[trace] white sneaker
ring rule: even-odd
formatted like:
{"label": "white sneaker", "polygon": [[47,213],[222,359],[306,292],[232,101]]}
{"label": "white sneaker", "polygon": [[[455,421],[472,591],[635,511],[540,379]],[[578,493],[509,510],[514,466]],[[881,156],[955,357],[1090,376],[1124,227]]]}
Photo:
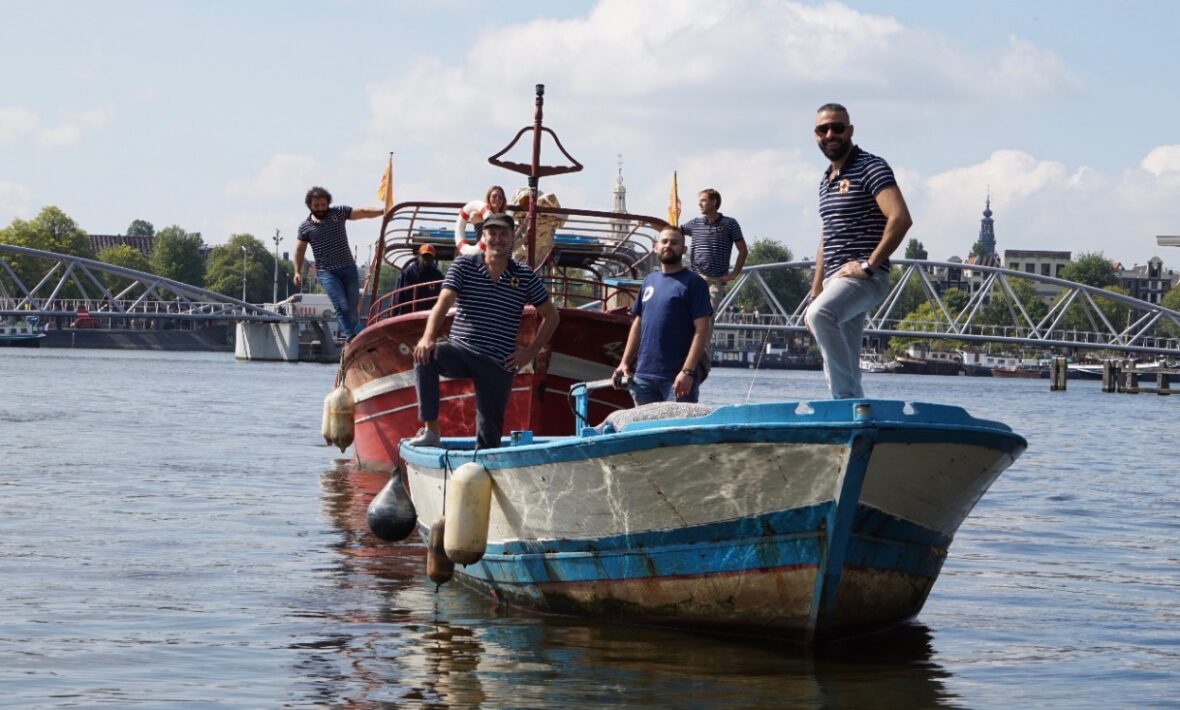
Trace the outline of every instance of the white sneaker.
{"label": "white sneaker", "polygon": [[439,434],[424,427],[422,427],[414,437],[406,441],[407,445],[418,447],[439,447],[441,442]]}

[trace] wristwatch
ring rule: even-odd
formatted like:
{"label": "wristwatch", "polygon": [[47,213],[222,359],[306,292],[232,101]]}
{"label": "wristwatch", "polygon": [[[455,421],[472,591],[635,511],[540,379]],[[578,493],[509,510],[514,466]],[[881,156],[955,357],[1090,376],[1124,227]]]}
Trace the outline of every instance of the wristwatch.
{"label": "wristwatch", "polygon": [[687,368],[684,368],[680,371],[684,374],[691,376],[695,378],[695,371],[691,369]]}
{"label": "wristwatch", "polygon": [[860,266],[865,273],[872,275],[873,269],[868,260],[862,260]]}

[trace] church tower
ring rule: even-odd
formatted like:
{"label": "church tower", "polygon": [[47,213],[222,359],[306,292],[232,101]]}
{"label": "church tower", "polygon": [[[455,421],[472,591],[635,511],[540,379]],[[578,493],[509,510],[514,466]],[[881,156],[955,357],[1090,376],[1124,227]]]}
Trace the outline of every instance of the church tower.
{"label": "church tower", "polygon": [[993,212],[990,209],[990,191],[989,191],[982,216],[978,240],[981,248],[980,251],[981,257],[996,257],[996,243],[994,229],[994,221],[992,217]]}
{"label": "church tower", "polygon": [[[618,156],[618,170],[613,191],[613,211],[617,213],[626,213],[626,189],[622,174],[622,157],[620,153]],[[612,219],[610,223],[612,231],[621,236],[627,232],[630,226],[628,220],[618,219]]]}

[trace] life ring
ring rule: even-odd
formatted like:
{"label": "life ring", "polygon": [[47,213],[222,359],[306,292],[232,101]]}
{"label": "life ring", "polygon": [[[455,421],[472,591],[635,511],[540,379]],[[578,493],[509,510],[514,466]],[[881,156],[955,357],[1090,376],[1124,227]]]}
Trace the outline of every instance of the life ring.
{"label": "life ring", "polygon": [[459,254],[468,254],[479,253],[484,247],[482,240],[477,240],[476,244],[472,244],[467,241],[466,229],[469,222],[474,225],[479,225],[491,211],[491,207],[485,201],[476,199],[467,203],[459,210],[455,225],[454,234],[455,247]]}

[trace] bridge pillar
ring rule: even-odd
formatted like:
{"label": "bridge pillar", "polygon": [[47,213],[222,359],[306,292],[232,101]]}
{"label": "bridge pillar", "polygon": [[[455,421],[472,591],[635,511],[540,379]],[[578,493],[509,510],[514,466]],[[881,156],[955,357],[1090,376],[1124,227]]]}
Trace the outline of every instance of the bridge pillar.
{"label": "bridge pillar", "polygon": [[236,329],[235,357],[240,360],[299,361],[299,329],[296,323],[277,323],[237,322]]}

